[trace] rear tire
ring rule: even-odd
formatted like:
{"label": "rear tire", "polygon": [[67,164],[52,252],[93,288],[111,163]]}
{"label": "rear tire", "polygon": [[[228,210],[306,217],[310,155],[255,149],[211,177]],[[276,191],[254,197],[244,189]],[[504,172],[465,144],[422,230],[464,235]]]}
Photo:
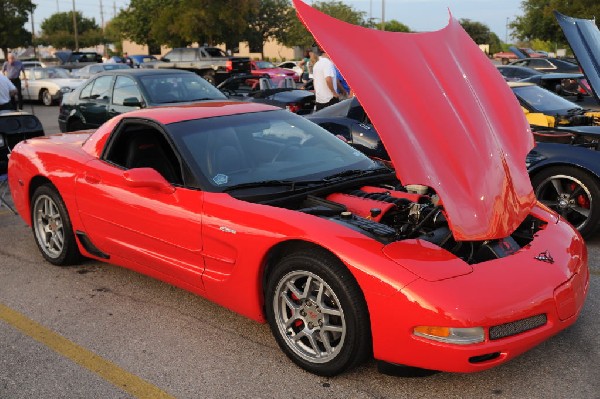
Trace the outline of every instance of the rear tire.
{"label": "rear tire", "polygon": [[350,272],[331,254],[318,250],[312,250],[291,254],[280,260],[269,277],[265,296],[266,315],[275,339],[285,354],[296,364],[307,371],[324,376],[334,376],[363,362],[371,352],[371,340],[369,314],[362,292]]}
{"label": "rear tire", "polygon": [[81,258],[67,210],[62,198],[53,186],[48,184],[40,186],[36,189],[32,197],[32,206],[31,211],[32,229],[36,243],[43,257],[52,264],[61,266],[70,265],[78,262]]}
{"label": "rear tire", "polygon": [[86,129],[86,127],[80,119],[76,118],[68,122],[67,127],[67,132],[71,132],[75,131],[84,130]]}

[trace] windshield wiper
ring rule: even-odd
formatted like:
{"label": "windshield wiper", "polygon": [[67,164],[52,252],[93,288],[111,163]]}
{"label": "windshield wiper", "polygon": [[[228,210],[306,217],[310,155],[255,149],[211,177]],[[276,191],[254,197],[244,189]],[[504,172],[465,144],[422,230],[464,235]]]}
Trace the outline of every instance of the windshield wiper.
{"label": "windshield wiper", "polygon": [[268,187],[290,187],[290,191],[294,191],[298,185],[304,186],[318,183],[322,183],[322,181],[304,181],[282,180],[266,180],[262,181],[243,183],[227,187],[222,191],[226,192],[239,189],[253,188]]}
{"label": "windshield wiper", "polygon": [[331,175],[325,177],[321,180],[327,182],[345,178],[346,177],[362,177],[367,175],[385,172],[390,173],[391,171],[386,167],[379,168],[366,170],[362,169],[355,169],[345,170],[341,172]]}

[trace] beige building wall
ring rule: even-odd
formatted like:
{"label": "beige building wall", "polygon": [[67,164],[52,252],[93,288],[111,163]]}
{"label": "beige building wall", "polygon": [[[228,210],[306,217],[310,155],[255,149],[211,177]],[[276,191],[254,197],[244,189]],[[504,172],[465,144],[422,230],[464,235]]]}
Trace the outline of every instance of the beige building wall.
{"label": "beige building wall", "polygon": [[[298,60],[302,58],[302,49],[295,47],[291,48],[282,45],[276,41],[271,39],[264,46],[264,56],[270,60],[282,61],[285,60]],[[123,51],[131,55],[138,54],[148,54],[148,46],[139,44],[129,41],[123,41]],[[240,42],[239,48],[239,52],[234,55],[246,56],[252,59],[261,59],[262,57],[261,53],[250,53],[248,43],[246,42]],[[161,46],[161,54],[152,54],[158,56],[163,55],[171,49],[165,46]],[[191,47],[198,47],[198,43],[194,43]],[[223,48],[223,46],[217,46]]]}

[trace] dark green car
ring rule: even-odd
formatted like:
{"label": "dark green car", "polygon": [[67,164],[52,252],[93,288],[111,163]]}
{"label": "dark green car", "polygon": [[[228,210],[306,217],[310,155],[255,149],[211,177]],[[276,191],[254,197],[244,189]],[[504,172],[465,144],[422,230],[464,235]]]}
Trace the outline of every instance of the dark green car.
{"label": "dark green car", "polygon": [[140,108],[162,106],[185,103],[194,103],[215,100],[227,100],[224,94],[195,73],[179,70],[162,69],[158,70],[148,69],[122,69],[100,73],[91,78],[70,94],[64,97],[59,112],[58,121],[61,132],[75,131],[86,129],[95,129],[114,116]]}

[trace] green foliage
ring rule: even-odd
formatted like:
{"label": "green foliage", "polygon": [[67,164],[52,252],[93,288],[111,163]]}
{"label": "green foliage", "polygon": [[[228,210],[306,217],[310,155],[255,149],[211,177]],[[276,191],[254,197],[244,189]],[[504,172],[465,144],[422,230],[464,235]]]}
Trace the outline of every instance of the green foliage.
{"label": "green foliage", "polygon": [[594,16],[600,17],[600,2],[597,0],[572,0],[568,1],[560,0],[525,0],[521,2],[523,14],[515,19],[510,25],[514,36],[523,41],[530,41],[537,39],[550,42],[561,47],[566,45],[566,40],[553,14],[554,9],[571,17],[590,19]]}
{"label": "green foliage", "polygon": [[[287,30],[281,35],[280,40],[284,45],[291,46],[299,46],[303,48],[307,48],[312,46],[315,40],[298,18],[295,12],[290,12],[286,14]],[[354,9],[354,8],[345,4],[341,1],[332,0],[330,1],[317,1],[312,4],[313,7],[331,16],[346,22],[358,25],[365,25],[365,13]]]}
{"label": "green foliage", "polygon": [[28,20],[28,16],[36,7],[31,0],[2,0],[0,8],[0,47],[4,53],[4,58],[7,58],[8,48],[14,48],[31,44],[31,33],[24,28]]}
{"label": "green foliage", "polygon": [[459,20],[460,23],[464,30],[466,31],[476,44],[490,44],[490,30],[488,26],[480,22],[474,21],[464,18]]}
{"label": "green foliage", "polygon": [[386,21],[385,24],[385,31],[396,32],[411,32],[410,28],[406,25],[398,21],[393,19],[394,20]]}
{"label": "green foliage", "polygon": [[260,0],[258,7],[250,10],[251,14],[250,23],[246,31],[242,40],[248,40],[251,51],[256,48],[260,48],[261,52],[265,43],[271,38],[281,41],[287,26],[287,14],[295,14],[293,9],[289,0]]}
{"label": "green foliage", "polygon": [[489,53],[492,54],[504,51],[504,47],[503,43],[500,39],[494,32],[490,32],[489,41],[490,48],[489,49]]}
{"label": "green foliage", "polygon": [[538,39],[534,39],[529,43],[529,47],[530,47],[535,50],[540,50],[548,52],[554,52],[555,50],[555,45],[554,43],[550,41],[546,41]]}
{"label": "green foliage", "polygon": [[[56,13],[41,22],[42,35],[40,39],[42,43],[51,45],[57,48],[65,48],[74,49],[76,46],[74,35],[73,16],[73,11]],[[84,18],[81,12],[76,11],[75,16],[77,24],[78,40],[79,47],[86,47],[96,45],[103,42],[103,36],[102,31],[94,19]]]}
{"label": "green foliage", "polygon": [[151,32],[154,24],[158,18],[163,12],[167,12],[178,4],[180,0],[131,0],[127,9],[123,10],[112,20],[115,30],[119,31],[121,36],[138,44],[151,46],[161,44]]}

